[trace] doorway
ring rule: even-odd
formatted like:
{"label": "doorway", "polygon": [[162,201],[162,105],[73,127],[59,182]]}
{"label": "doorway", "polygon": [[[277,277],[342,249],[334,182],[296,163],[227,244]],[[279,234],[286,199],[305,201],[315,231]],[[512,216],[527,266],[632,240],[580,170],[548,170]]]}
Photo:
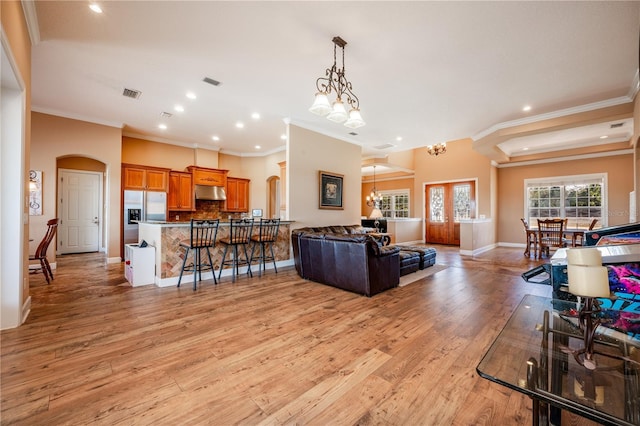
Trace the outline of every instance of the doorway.
{"label": "doorway", "polygon": [[270,176],[267,180],[267,207],[266,218],[275,218],[280,217],[280,178],[276,176]]}
{"label": "doorway", "polygon": [[102,188],[103,174],[99,172],[78,170],[58,169],[59,205],[58,209],[61,221],[58,230],[58,247],[61,254],[97,252],[100,247],[101,226],[102,221],[101,212]]}
{"label": "doorway", "polygon": [[476,184],[474,180],[460,181],[431,184],[425,185],[425,196],[426,204],[425,208],[426,216],[425,242],[435,244],[460,245],[460,221],[475,218],[476,204]]}

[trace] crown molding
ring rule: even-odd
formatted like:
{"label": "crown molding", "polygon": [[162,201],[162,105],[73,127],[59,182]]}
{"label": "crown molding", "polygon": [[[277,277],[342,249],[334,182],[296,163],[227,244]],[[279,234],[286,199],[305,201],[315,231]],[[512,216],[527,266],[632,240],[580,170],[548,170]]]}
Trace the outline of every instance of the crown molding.
{"label": "crown molding", "polygon": [[35,5],[35,1],[29,0],[22,0],[21,3],[27,26],[30,39],[32,46],[36,46],[41,40],[39,31],[39,27],[36,9]]}
{"label": "crown molding", "polygon": [[83,116],[78,114],[74,114],[63,111],[47,108],[32,105],[31,111],[46,114],[57,116],[65,118],[97,124],[106,126],[110,127],[114,127],[122,129],[124,127],[124,123],[120,122],[116,122],[98,119],[93,117]]}
{"label": "crown molding", "polygon": [[505,122],[496,124],[475,135],[470,138],[474,141],[481,139],[490,134],[494,133],[499,130],[519,126],[556,118],[567,116],[624,104],[632,102],[633,98],[626,96],[619,97],[597,102],[559,110],[543,114]]}
{"label": "crown molding", "polygon": [[613,156],[634,154],[634,149],[626,149],[624,150],[620,150],[614,151],[575,155],[571,156],[557,157],[545,159],[510,163],[498,164],[495,166],[498,168],[504,168],[525,166],[570,161],[606,157]]}

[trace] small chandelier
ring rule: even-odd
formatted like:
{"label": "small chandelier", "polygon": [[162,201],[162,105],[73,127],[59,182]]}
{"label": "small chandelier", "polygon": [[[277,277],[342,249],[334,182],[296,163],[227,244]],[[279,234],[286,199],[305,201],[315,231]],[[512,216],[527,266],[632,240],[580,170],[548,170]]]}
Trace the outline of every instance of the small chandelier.
{"label": "small chandelier", "polygon": [[366,198],[366,202],[367,206],[372,207],[375,209],[379,209],[381,205],[382,199],[382,195],[378,192],[376,188],[375,171],[375,164],[373,167],[373,187],[371,193]]}
{"label": "small chandelier", "polygon": [[[325,76],[317,79],[316,83],[317,91],[314,102],[309,110],[313,113],[321,116],[325,116],[330,120],[337,123],[343,123],[347,127],[354,129],[365,125],[360,113],[359,104],[359,100],[352,90],[352,84],[345,78],[344,55],[344,47],[348,43],[338,36],[332,39],[334,46],[334,61],[332,67],[326,69]],[[337,49],[339,46],[342,50],[342,62],[340,69],[337,65]],[[327,96],[335,90],[336,99],[331,105]],[[346,95],[346,101],[350,108],[348,115],[343,100],[343,95]]]}
{"label": "small chandelier", "polygon": [[446,143],[438,143],[440,144],[432,145],[428,145],[427,148],[427,152],[431,155],[437,156],[446,152]]}

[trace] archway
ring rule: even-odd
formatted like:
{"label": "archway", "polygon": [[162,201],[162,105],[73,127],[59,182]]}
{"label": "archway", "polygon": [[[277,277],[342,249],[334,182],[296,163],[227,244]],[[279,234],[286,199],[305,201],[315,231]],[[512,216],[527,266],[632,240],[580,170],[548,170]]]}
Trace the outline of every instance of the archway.
{"label": "archway", "polygon": [[267,180],[267,207],[266,218],[273,218],[280,217],[280,178],[277,176],[270,176]]}

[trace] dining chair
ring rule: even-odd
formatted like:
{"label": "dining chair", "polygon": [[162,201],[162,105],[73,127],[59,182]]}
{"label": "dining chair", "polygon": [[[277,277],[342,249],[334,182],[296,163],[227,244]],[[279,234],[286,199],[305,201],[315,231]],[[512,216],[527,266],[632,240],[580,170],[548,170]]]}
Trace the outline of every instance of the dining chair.
{"label": "dining chair", "polygon": [[541,258],[543,253],[549,258],[550,249],[555,249],[565,247],[566,243],[563,233],[565,219],[550,219],[542,220],[538,219],[538,240],[539,248],[538,252],[539,256],[535,258]]}
{"label": "dining chair", "polygon": [[538,257],[537,256],[538,243],[537,240],[537,230],[530,229],[529,225],[526,219],[522,218],[520,219],[523,224],[526,236],[526,245],[524,253],[525,256],[529,257],[531,253],[531,248],[533,247],[534,258]]}
{"label": "dining chair", "polygon": [[[249,259],[247,247],[250,243],[254,219],[252,218],[246,218],[242,219],[231,219],[229,227],[229,233],[228,237],[219,239],[225,247],[219,273],[218,279],[220,279],[223,267],[230,264],[232,268],[232,282],[235,282],[236,275],[239,275],[239,266],[243,265],[247,265],[247,273],[252,277],[251,265]],[[231,247],[233,258],[226,260],[227,253]],[[244,260],[242,259],[239,250],[240,246],[244,252]]]}
{"label": "dining chair", "polygon": [[[577,234],[574,240],[575,240],[575,246],[581,246],[583,245],[584,237],[584,233],[579,233],[581,234]],[[590,223],[588,227],[588,230],[593,230],[598,221],[598,219],[593,219]]]}
{"label": "dining chair", "polygon": [[48,284],[54,279],[51,267],[47,258],[47,251],[50,244],[56,233],[59,220],[58,218],[48,220],[47,225],[47,230],[43,238],[37,247],[34,255],[29,256],[29,260],[38,260],[40,263],[40,267],[36,269],[32,269],[29,271],[35,273],[42,271]]}
{"label": "dining chair", "polygon": [[[209,219],[205,220],[191,219],[190,226],[190,238],[179,243],[180,247],[186,248],[177,286],[180,287],[181,281],[184,271],[193,271],[193,290],[195,291],[197,287],[197,280],[202,281],[202,270],[207,271],[211,269],[215,285],[217,282],[210,250],[215,247],[219,223],[219,219]],[[203,249],[206,253],[209,263],[203,262],[202,255]],[[186,264],[190,252],[192,252],[192,263],[189,265]]]}
{"label": "dining chair", "polygon": [[[259,273],[261,275],[262,271],[266,271],[266,261],[272,261],[274,268],[276,274],[277,270],[273,246],[277,239],[280,219],[260,219],[258,234],[251,237],[252,246],[250,258],[249,262],[252,263],[254,259],[254,254],[256,246],[260,246],[260,251],[259,256],[255,259],[260,262]],[[266,247],[269,246],[270,254],[266,254]]]}

